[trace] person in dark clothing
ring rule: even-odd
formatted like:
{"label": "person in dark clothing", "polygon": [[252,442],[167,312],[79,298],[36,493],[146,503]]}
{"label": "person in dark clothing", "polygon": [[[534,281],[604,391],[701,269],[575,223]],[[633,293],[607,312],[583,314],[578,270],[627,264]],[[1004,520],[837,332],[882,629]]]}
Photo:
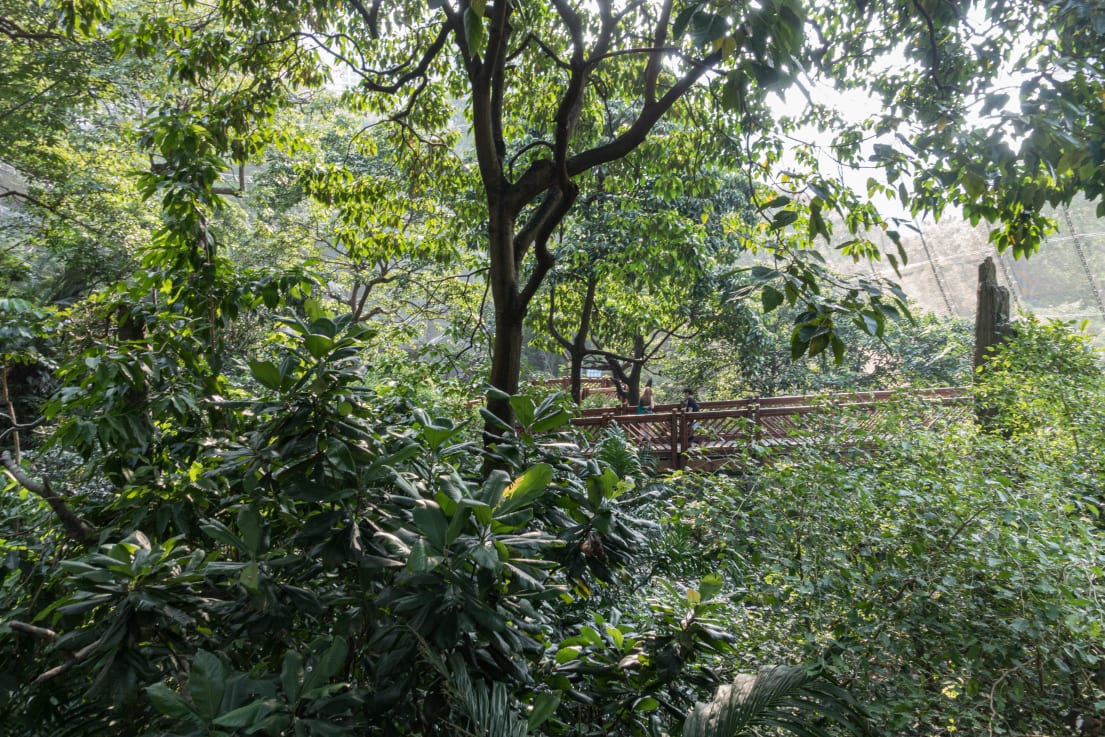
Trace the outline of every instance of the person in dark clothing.
{"label": "person in dark clothing", "polygon": [[699,405],[695,399],[693,390],[690,388],[685,388],[683,394],[684,394],[683,405],[684,410],[690,412],[698,412],[700,409]]}
{"label": "person in dark clothing", "polygon": [[[684,388],[683,409],[687,413],[700,411],[700,407],[695,398],[692,388]],[[697,422],[690,421],[688,425],[687,438],[687,442],[688,446],[694,444],[694,432],[697,427]]]}

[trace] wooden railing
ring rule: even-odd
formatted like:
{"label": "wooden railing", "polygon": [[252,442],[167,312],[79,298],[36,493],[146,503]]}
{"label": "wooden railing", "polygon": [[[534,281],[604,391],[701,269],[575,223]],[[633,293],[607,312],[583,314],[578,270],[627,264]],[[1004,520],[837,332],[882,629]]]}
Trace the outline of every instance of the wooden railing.
{"label": "wooden railing", "polygon": [[701,403],[699,412],[684,412],[681,405],[658,405],[654,414],[620,414],[618,409],[585,409],[572,423],[586,435],[597,436],[606,427],[617,424],[633,443],[654,453],[661,469],[718,469],[744,466],[753,458],[775,457],[795,448],[813,446],[842,450],[868,442],[877,430],[880,412],[890,408],[895,401],[911,402],[917,429],[926,428],[938,420],[961,418],[971,411],[968,389],[956,387],[913,391],[885,391],[807,396],[756,398]]}

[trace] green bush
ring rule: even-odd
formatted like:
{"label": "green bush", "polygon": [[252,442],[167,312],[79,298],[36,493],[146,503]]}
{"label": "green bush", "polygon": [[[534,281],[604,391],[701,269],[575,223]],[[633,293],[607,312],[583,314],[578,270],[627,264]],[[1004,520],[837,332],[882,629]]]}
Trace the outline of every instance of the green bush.
{"label": "green bush", "polygon": [[[0,595],[0,651],[6,667],[0,686],[0,716],[12,737],[48,735],[276,735],[645,734],[678,733],[687,714],[734,674],[740,661],[725,626],[720,577],[704,577],[692,586],[655,584],[638,590],[642,554],[653,526],[631,514],[651,502],[632,451],[612,436],[593,459],[585,457],[566,432],[570,415],[562,397],[507,397],[518,422],[491,445],[473,442],[470,426],[411,404],[408,393],[365,385],[362,358],[371,333],[346,317],[332,318],[313,309],[283,320],[268,355],[248,361],[248,371],[218,378],[224,397],[203,396],[189,367],[140,343],[106,347],[80,392],[64,391],[55,404],[59,438],[73,438],[93,468],[108,469],[115,488],[108,492],[61,499],[93,529],[91,544],[70,538],[13,479],[6,488],[22,505],[0,517],[0,543],[6,556]],[[834,716],[841,727],[858,724],[860,709],[817,673],[791,669],[787,678],[762,678],[752,700],[728,694],[715,710],[743,723],[789,714],[811,734],[828,734],[815,720]]]}
{"label": "green bush", "polygon": [[[1097,715],[1101,706],[1102,625],[1101,584],[1105,555],[1095,499],[1102,493],[1102,475],[1087,473],[1096,460],[1037,447],[1034,434],[1011,438],[978,432],[970,421],[916,430],[917,407],[907,404],[872,430],[863,450],[834,457],[813,446],[779,456],[744,476],[679,476],[663,517],[666,532],[656,549],[673,575],[695,576],[708,569],[730,571],[734,586],[727,592],[736,650],[759,662],[819,661],[868,706],[876,734],[1059,734],[1077,715]],[[1098,392],[1084,401],[1091,404],[1105,397]]]}

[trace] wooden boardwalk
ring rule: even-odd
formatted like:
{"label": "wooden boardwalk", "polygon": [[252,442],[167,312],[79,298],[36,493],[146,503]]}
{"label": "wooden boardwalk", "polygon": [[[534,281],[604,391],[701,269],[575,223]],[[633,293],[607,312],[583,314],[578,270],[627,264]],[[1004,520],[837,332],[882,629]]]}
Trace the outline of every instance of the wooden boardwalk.
{"label": "wooden boardwalk", "polygon": [[800,447],[822,447],[831,451],[842,451],[871,441],[873,433],[878,433],[879,417],[897,406],[907,407],[914,413],[917,429],[927,428],[939,420],[964,418],[972,411],[969,389],[960,387],[923,390],[868,392],[758,398],[700,403],[700,412],[685,413],[680,404],[658,405],[654,414],[620,414],[617,408],[584,410],[572,423],[586,435],[597,438],[604,429],[613,425],[619,426],[633,443],[655,454],[661,469],[715,470],[745,467],[750,461],[779,455]]}

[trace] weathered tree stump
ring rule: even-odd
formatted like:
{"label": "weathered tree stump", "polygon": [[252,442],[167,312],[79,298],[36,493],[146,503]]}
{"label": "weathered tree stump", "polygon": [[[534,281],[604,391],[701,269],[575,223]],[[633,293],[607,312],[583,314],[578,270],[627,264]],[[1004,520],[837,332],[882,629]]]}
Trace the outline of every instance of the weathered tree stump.
{"label": "weathered tree stump", "polygon": [[[1010,314],[1010,294],[1008,289],[998,284],[995,265],[992,258],[988,257],[979,267],[979,278],[975,327],[975,342],[973,358],[974,375],[976,382],[982,372],[989,357],[995,348],[1011,335],[1013,329]],[[976,403],[976,413],[979,423],[984,427],[991,427],[997,410],[982,400]]]}

